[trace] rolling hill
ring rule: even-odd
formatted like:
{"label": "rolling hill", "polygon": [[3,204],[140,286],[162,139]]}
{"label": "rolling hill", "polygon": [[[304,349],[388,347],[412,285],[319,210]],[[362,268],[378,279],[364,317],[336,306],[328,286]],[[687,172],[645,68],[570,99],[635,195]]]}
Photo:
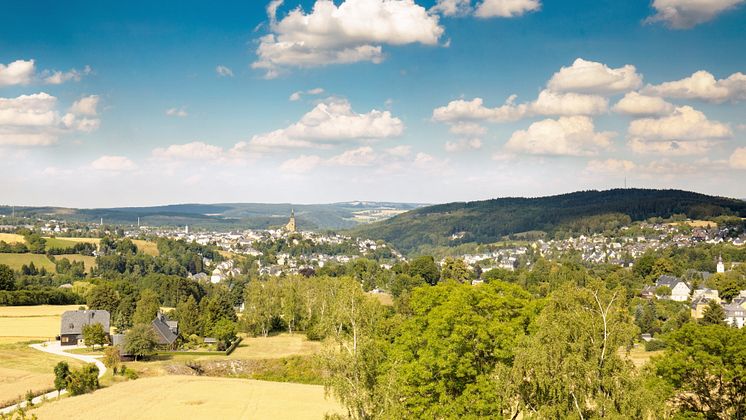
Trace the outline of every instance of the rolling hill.
{"label": "rolling hill", "polygon": [[499,241],[503,236],[530,231],[540,231],[551,233],[561,230],[571,230],[591,219],[600,221],[629,218],[634,221],[644,220],[652,217],[669,217],[674,214],[686,214],[689,218],[705,219],[721,215],[737,215],[746,218],[746,201],[677,190],[622,189],[603,191],[585,191],[539,198],[503,198],[470,202],[456,202],[419,208],[385,220],[351,229],[352,234],[373,239],[382,239],[393,244],[403,252],[411,254],[428,247],[457,245],[470,242],[487,243]]}
{"label": "rolling hill", "polygon": [[[14,207],[18,216],[95,223],[103,218],[106,224],[135,225],[139,216],[141,224],[153,226],[180,226],[187,225],[217,230],[227,230],[253,228],[258,229],[284,225],[287,221],[291,211],[295,211],[297,222],[300,228],[306,230],[320,230],[350,228],[359,224],[383,219],[422,206],[422,204],[356,201],[339,203],[302,205],[286,203],[276,204],[254,203],[188,204],[180,204],[145,207],[101,208],[93,209],[80,209],[56,207]],[[12,209],[8,206],[0,206],[0,214],[11,215]]]}

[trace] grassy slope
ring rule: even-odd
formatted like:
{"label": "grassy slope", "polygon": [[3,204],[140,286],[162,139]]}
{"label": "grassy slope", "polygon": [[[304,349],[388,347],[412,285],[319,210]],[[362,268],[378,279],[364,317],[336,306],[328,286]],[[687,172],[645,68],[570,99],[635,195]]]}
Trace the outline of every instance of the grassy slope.
{"label": "grassy slope", "polygon": [[55,266],[44,254],[32,254],[28,253],[18,254],[8,253],[10,254],[0,253],[0,264],[6,264],[14,270],[20,270],[23,265],[29,265],[32,261],[37,269],[44,267],[49,271],[55,271]]}
{"label": "grassy slope", "polygon": [[115,385],[90,394],[48,403],[32,411],[40,419],[57,419],[61,418],[94,419],[209,419],[223,418],[238,419],[266,419],[277,418],[300,419],[322,419],[326,413],[342,413],[341,407],[334,402],[325,399],[323,387],[319,386],[235,379],[182,376],[168,376],[153,378],[144,378]]}

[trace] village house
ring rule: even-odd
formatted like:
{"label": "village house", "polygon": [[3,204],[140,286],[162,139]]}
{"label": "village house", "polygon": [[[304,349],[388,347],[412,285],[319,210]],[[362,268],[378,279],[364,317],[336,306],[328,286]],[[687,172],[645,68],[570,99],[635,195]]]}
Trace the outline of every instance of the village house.
{"label": "village house", "polygon": [[725,321],[728,325],[733,326],[738,328],[742,328],[746,322],[746,310],[742,306],[735,303],[731,303],[722,306],[725,312]]}
{"label": "village house", "polygon": [[75,311],[67,311],[63,313],[61,318],[60,343],[63,346],[69,346],[82,344],[83,336],[83,328],[88,325],[101,324],[108,337],[110,329],[110,315],[108,311],[104,310],[77,310]]}
{"label": "village house", "polygon": [[688,284],[679,278],[674,276],[662,275],[656,282],[656,288],[667,287],[670,289],[670,296],[663,296],[657,295],[657,299],[667,299],[680,302],[688,301],[691,290]]}

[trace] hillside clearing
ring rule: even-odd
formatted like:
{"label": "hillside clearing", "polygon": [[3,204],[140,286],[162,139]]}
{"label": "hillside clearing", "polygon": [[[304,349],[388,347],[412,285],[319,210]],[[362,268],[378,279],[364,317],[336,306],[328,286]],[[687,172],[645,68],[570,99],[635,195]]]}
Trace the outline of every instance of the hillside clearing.
{"label": "hillside clearing", "polygon": [[96,257],[92,256],[88,256],[77,254],[65,254],[61,255],[54,256],[58,260],[63,258],[67,258],[70,262],[74,262],[81,261],[84,263],[85,271],[88,272],[91,268],[96,267]]}
{"label": "hillside clearing", "polygon": [[343,413],[341,406],[335,402],[325,399],[323,387],[319,386],[237,379],[182,376],[166,376],[135,380],[115,385],[89,394],[47,403],[32,411],[39,419],[73,418],[80,419],[152,419],[207,419],[220,418],[243,419],[322,419],[326,413]]}
{"label": "hillside clearing", "polygon": [[25,239],[22,235],[6,233],[0,233],[0,241],[3,241],[10,244],[11,243],[25,243]]}
{"label": "hillside clearing", "polygon": [[159,252],[156,243],[148,241],[135,239],[132,241],[139,250],[145,254],[153,256],[158,256]]}
{"label": "hillside clearing", "polygon": [[23,265],[29,265],[32,261],[37,269],[44,267],[48,271],[55,271],[55,264],[47,258],[47,256],[42,254],[20,253],[0,253],[0,264],[8,265],[10,268],[17,271],[21,269]]}

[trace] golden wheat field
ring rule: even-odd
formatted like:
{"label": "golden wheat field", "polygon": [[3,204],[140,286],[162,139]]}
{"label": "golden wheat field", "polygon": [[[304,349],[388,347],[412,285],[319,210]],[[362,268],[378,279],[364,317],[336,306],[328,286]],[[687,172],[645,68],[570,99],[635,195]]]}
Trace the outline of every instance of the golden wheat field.
{"label": "golden wheat field", "polygon": [[3,241],[7,243],[25,243],[25,239],[22,235],[7,233],[0,233],[0,241]]}
{"label": "golden wheat field", "polygon": [[321,386],[239,379],[187,376],[162,376],[135,380],[117,384],[90,394],[49,402],[32,411],[40,419],[57,419],[64,418],[87,419],[289,419],[323,419],[326,413],[342,413],[341,405],[327,399]]}
{"label": "golden wheat field", "polygon": [[40,305],[36,306],[0,306],[0,339],[11,337],[19,338],[17,340],[41,339],[46,339],[53,338],[59,333],[61,314],[66,311],[78,309],[79,305]]}

